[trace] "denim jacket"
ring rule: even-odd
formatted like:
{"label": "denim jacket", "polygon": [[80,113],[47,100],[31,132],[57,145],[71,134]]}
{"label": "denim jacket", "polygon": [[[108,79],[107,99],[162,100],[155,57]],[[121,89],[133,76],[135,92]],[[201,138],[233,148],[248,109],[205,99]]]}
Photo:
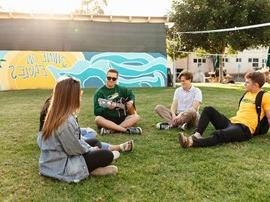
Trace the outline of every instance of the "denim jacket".
{"label": "denim jacket", "polygon": [[37,140],[41,152],[39,160],[39,164],[40,174],[51,177],[68,182],[78,182],[83,179],[89,176],[88,169],[84,158],[82,154],[86,153],[91,151],[91,146],[86,143],[83,139],[80,139],[80,129],[75,117],[72,115],[60,126],[59,126],[47,140],[44,140],[41,132],[39,132]]}

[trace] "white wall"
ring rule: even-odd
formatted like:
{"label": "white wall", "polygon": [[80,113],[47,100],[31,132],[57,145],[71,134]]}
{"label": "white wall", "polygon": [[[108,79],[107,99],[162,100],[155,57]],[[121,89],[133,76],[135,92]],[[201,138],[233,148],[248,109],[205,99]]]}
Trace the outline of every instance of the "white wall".
{"label": "white wall", "polygon": [[[258,68],[260,68],[265,67],[265,63],[267,58],[268,48],[262,48],[258,49],[253,49],[245,50],[242,52],[240,52],[236,55],[229,55],[224,58],[228,58],[228,62],[225,61],[224,66],[225,64],[225,68],[229,74],[246,73],[247,71],[251,71],[254,70],[253,63],[258,63]],[[176,64],[176,68],[179,69],[183,69],[191,72],[194,74],[197,72],[207,72],[214,71],[212,58],[209,56],[203,57],[199,57],[192,53],[188,57],[180,59],[177,59]],[[198,68],[198,63],[194,63],[194,59],[205,59],[205,63],[201,63],[201,64]],[[168,67],[173,67],[173,63],[172,60],[168,59]],[[241,58],[241,62],[236,62],[236,58]],[[257,62],[253,62],[254,59],[259,61]],[[249,62],[249,59],[251,59],[251,62]]]}
{"label": "white wall", "polygon": [[[245,73],[245,72],[254,70],[257,67],[253,67],[253,63],[257,63],[258,64],[258,68],[262,68],[265,67],[265,63],[267,58],[268,48],[263,48],[259,49],[255,49],[245,50],[243,52],[239,52],[236,56],[233,56],[227,57],[229,61],[227,62],[225,62],[225,68],[227,69],[228,73],[234,74],[235,73]],[[236,58],[241,58],[241,62],[236,62]],[[258,62],[253,62],[254,59],[257,60],[258,58]],[[252,62],[249,62],[249,59],[253,60],[252,61]]]}

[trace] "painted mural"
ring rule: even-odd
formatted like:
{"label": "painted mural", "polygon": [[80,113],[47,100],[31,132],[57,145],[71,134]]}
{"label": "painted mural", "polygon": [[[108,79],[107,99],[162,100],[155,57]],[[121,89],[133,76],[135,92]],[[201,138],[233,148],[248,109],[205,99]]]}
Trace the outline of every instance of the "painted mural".
{"label": "painted mural", "polygon": [[80,80],[82,88],[97,88],[103,85],[106,77],[106,73],[109,68],[113,68],[118,70],[120,76],[118,82],[118,84],[128,87],[163,87],[167,85],[167,70],[166,66],[167,62],[165,56],[159,53],[132,53],[110,52],[58,52],[36,51],[0,51],[0,90],[26,89],[49,88],[53,88],[58,78],[65,75],[74,77]]}

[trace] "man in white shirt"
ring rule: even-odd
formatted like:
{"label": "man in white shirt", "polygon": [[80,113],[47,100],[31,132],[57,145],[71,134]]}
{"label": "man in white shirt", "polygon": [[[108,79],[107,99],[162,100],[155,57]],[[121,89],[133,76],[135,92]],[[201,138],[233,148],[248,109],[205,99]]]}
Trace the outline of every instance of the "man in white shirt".
{"label": "man in white shirt", "polygon": [[182,72],[179,77],[180,77],[181,86],[175,90],[173,101],[170,109],[169,109],[162,105],[157,105],[155,108],[156,113],[166,121],[155,124],[157,128],[162,130],[177,127],[184,129],[195,126],[199,118],[199,108],[202,102],[202,94],[200,89],[195,87],[191,84],[193,76],[190,72]]}

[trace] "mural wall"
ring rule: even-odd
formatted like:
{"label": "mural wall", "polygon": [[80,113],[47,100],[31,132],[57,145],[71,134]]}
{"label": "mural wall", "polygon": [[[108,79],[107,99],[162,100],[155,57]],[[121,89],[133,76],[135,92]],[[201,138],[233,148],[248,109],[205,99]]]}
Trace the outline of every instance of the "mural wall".
{"label": "mural wall", "polygon": [[167,85],[167,70],[166,66],[167,62],[165,56],[159,53],[143,53],[103,52],[64,52],[30,51],[0,51],[0,90],[25,89],[48,88],[53,88],[57,79],[62,75],[72,76],[80,80],[82,88],[97,88],[103,85],[106,77],[106,73],[109,68],[114,68],[118,70],[120,75],[118,82],[118,84],[128,87],[163,87]]}

